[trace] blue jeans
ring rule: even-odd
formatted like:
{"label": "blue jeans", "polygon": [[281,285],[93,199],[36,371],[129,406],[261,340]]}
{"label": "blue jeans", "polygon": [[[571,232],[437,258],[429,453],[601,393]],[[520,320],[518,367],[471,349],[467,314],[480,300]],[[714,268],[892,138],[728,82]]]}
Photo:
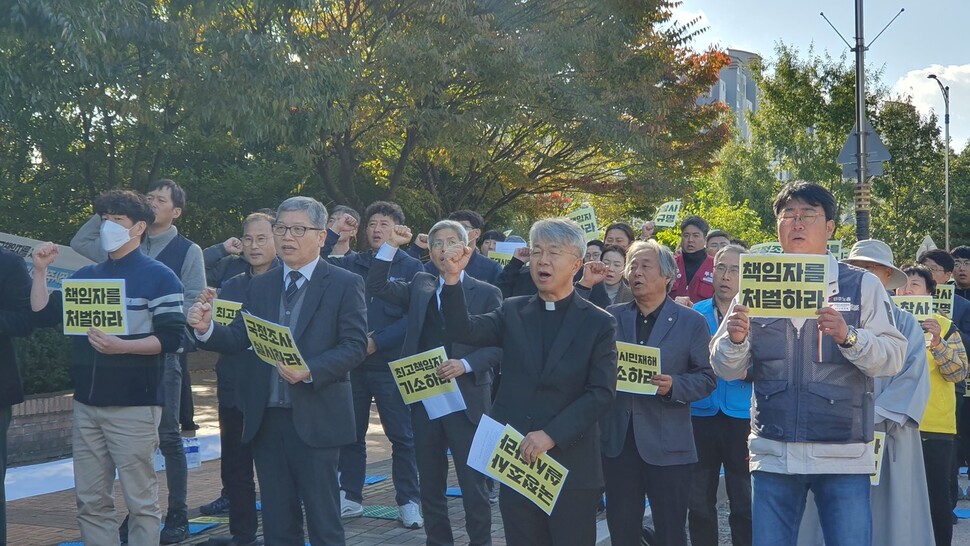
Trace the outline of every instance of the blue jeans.
{"label": "blue jeans", "polygon": [[794,475],[755,471],[752,475],[753,542],[755,546],[774,546],[795,545],[805,506],[807,493],[810,489],[814,495],[826,546],[871,546],[872,524],[870,504],[870,481],[868,475],[834,474]]}
{"label": "blue jeans", "polygon": [[339,461],[340,489],[344,491],[348,500],[361,503],[366,465],[366,432],[369,424],[371,401],[375,400],[384,432],[392,444],[392,478],[396,493],[396,503],[400,506],[412,501],[419,503],[420,499],[413,433],[410,412],[404,401],[389,369],[383,370],[351,370],[351,379],[357,442],[341,447]]}
{"label": "blue jeans", "polygon": [[168,514],[187,516],[187,465],[180,431],[179,416],[181,392],[182,372],[178,353],[164,354],[163,393],[164,404],[158,429],[159,448],[165,459],[166,479],[168,490]]}
{"label": "blue jeans", "polygon": [[6,406],[0,406],[0,546],[6,545],[6,530],[5,493],[4,482],[7,459],[7,432],[12,416],[12,407],[8,405]]}

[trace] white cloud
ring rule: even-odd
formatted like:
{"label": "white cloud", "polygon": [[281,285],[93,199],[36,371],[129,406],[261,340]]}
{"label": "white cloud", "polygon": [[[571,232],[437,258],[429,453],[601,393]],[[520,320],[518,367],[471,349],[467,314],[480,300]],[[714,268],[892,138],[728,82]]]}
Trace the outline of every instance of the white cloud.
{"label": "white cloud", "polygon": [[914,104],[923,115],[929,114],[931,110],[936,113],[942,130],[944,111],[944,100],[937,82],[927,77],[931,74],[935,74],[946,85],[950,87],[950,135],[952,148],[958,152],[964,149],[970,141],[970,64],[945,66],[933,65],[926,68],[910,71],[899,79],[892,87],[892,92],[904,96],[911,96]]}

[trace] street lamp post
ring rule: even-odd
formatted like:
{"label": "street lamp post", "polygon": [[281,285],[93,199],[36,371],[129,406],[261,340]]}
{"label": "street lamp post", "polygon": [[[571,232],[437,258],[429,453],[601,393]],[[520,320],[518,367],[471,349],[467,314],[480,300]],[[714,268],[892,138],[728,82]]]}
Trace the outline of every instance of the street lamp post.
{"label": "street lamp post", "polygon": [[949,106],[949,86],[945,86],[935,74],[930,74],[927,78],[935,80],[939,86],[944,98],[945,110],[944,124],[945,140],[945,245],[948,253],[950,250],[949,221],[950,212],[949,197],[949,123],[950,119]]}

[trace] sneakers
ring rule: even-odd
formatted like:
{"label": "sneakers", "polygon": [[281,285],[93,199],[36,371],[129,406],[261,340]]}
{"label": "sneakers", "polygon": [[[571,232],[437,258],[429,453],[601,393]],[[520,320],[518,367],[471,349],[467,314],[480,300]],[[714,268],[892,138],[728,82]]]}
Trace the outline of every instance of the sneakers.
{"label": "sneakers", "polygon": [[220,496],[219,498],[199,508],[201,514],[208,516],[214,516],[228,513],[230,505],[228,497]]}
{"label": "sneakers", "polygon": [[363,512],[363,507],[361,503],[356,502],[346,499],[346,491],[340,490],[340,496],[341,518],[353,518],[362,516]]}
{"label": "sneakers", "polygon": [[177,515],[170,513],[166,515],[165,522],[160,534],[160,544],[175,544],[187,540],[189,536],[188,523],[186,514]]}
{"label": "sneakers", "polygon": [[407,504],[399,506],[400,520],[405,528],[412,529],[418,529],[423,527],[423,519],[420,513],[418,505],[413,501],[409,501]]}

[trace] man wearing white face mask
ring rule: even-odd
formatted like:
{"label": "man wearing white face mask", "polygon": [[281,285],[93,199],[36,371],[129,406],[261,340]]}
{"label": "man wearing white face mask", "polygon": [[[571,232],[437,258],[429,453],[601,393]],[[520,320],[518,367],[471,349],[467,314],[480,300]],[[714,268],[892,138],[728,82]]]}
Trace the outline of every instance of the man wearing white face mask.
{"label": "man wearing white face mask", "polygon": [[[75,383],[73,427],[74,472],[78,511],[77,518],[83,541],[87,544],[109,546],[119,544],[112,486],[117,469],[130,519],[130,542],[134,545],[159,544],[160,517],[157,484],[152,457],[158,442],[158,426],[162,413],[163,357],[177,349],[185,329],[185,318],[182,307],[183,287],[171,270],[139,251],[140,240],[155,218],[146,197],[130,191],[113,191],[98,197],[94,209],[102,220],[100,245],[109,258],[98,264],[82,268],[72,275],[72,279],[121,279],[125,281],[126,313],[129,335],[109,335],[91,327],[85,336],[72,336],[72,373]],[[55,326],[61,322],[63,306],[60,292],[48,295],[46,283],[47,269],[57,258],[57,245],[45,242],[33,252],[33,281],[30,299],[39,326]]]}
{"label": "man wearing white face mask", "polygon": [[[187,351],[194,349],[194,344],[185,336],[180,347],[166,355],[163,383],[164,407],[159,429],[160,448],[165,460],[168,495],[168,509],[161,538],[163,544],[177,543],[188,538],[187,491],[187,468],[179,427],[180,420],[184,428],[192,423],[191,391],[187,363]],[[163,263],[178,276],[184,287],[184,300],[193,302],[205,287],[204,259],[200,247],[180,234],[174,223],[181,215],[186,205],[185,190],[171,180],[162,179],[151,183],[147,196],[155,218],[141,242],[142,253]],[[106,260],[111,247],[129,236],[96,215],[81,227],[71,242],[71,247],[79,253],[97,262]],[[127,525],[124,521],[120,530],[122,541],[126,538]]]}

